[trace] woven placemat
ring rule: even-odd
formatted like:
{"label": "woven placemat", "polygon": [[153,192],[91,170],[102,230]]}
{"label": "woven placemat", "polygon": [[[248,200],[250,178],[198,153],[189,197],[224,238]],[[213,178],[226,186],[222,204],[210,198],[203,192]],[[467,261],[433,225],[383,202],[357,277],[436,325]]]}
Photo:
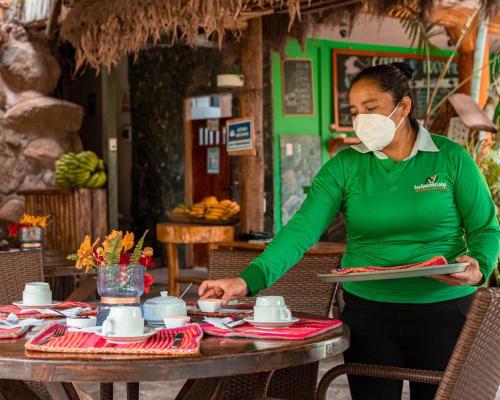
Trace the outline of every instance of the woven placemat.
{"label": "woven placemat", "polygon": [[[42,319],[61,319],[62,315],[42,313],[34,309],[29,310],[13,305],[2,305],[0,308],[0,319],[6,320],[8,316],[11,313],[16,315],[20,321],[29,318]],[[87,308],[91,308],[91,310],[83,311],[78,316],[95,316],[97,312],[97,304],[93,303],[89,303],[75,302],[70,301],[66,302],[63,302],[52,308],[58,310],[66,310],[72,308],[78,307]]]}
{"label": "woven placemat", "polygon": [[201,325],[204,332],[209,335],[220,336],[231,338],[237,337],[261,339],[275,339],[298,340],[307,339],[338,328],[342,325],[342,321],[330,319],[305,318],[301,318],[298,322],[288,327],[277,328],[273,329],[264,329],[255,327],[248,323],[234,327],[230,330],[219,328],[207,323]]}
{"label": "woven placemat", "polygon": [[[200,343],[203,333],[201,327],[197,324],[189,324],[184,327],[172,329],[164,329],[160,330],[143,342],[139,343],[121,344],[111,343],[102,337],[90,332],[67,332],[62,336],[53,338],[41,345],[37,344],[49,335],[52,335],[57,328],[64,325],[54,323],[26,342],[25,347],[28,350],[61,353],[75,353],[98,354],[106,353],[119,354],[137,354],[166,355],[170,357],[178,357],[182,356],[195,355],[199,353]],[[175,335],[181,331],[184,335],[179,345],[176,349],[172,349],[172,347]]]}

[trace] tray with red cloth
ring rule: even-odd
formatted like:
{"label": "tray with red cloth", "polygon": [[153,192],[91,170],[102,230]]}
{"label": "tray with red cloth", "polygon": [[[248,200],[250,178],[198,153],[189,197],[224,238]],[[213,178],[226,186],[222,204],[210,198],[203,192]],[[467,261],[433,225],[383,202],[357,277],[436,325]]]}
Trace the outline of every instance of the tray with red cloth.
{"label": "tray with red cloth", "polygon": [[209,335],[226,337],[229,338],[234,338],[238,337],[243,338],[266,339],[299,340],[307,339],[338,328],[342,325],[342,321],[338,320],[314,318],[300,318],[299,321],[290,326],[271,329],[264,329],[255,327],[248,323],[234,327],[230,330],[217,327],[207,323],[201,325],[204,332]]}
{"label": "tray with red cloth", "polygon": [[[28,350],[61,353],[72,353],[101,354],[105,353],[116,354],[147,355],[162,355],[173,357],[191,355],[195,355],[199,353],[201,339],[203,335],[203,331],[198,324],[189,324],[180,328],[159,330],[152,336],[140,343],[118,344],[109,342],[104,338],[92,332],[65,331],[64,336],[55,336],[44,343],[42,342],[48,335],[53,335],[56,330],[65,325],[53,323],[38,334],[27,341],[24,347]],[[172,348],[176,334],[181,332],[184,334],[179,345],[175,348]]]}
{"label": "tray with red cloth", "polygon": [[[31,318],[40,319],[61,319],[61,316],[53,313],[43,313],[35,309],[26,309],[13,305],[0,305],[0,320],[6,320],[9,314],[15,314],[18,318],[20,320]],[[91,310],[84,311],[79,314],[81,316],[95,316],[96,314],[97,304],[93,303],[85,303],[73,301],[64,301],[51,308],[55,310],[65,310],[77,307],[87,308],[91,308]]]}
{"label": "tray with red cloth", "polygon": [[423,262],[399,266],[385,267],[377,267],[373,266],[346,268],[339,268],[335,270],[330,274],[318,274],[319,278],[328,282],[362,281],[422,277],[462,272],[468,267],[469,263],[461,263],[449,264],[446,258],[442,256],[437,256]]}

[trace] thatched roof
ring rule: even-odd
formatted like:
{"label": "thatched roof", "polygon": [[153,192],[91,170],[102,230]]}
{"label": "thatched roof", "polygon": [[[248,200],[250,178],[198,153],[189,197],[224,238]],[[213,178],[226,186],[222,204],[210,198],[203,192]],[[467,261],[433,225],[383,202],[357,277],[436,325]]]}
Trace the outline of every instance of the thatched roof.
{"label": "thatched roof", "polygon": [[[62,38],[68,40],[76,49],[76,68],[79,69],[82,65],[87,64],[97,69],[102,65],[108,68],[114,65],[125,55],[138,53],[149,42],[155,43],[168,33],[171,43],[181,40],[196,45],[201,31],[206,37],[217,38],[220,45],[228,28],[237,33],[244,28],[248,19],[266,15],[288,14],[289,20],[286,28],[290,30],[294,24],[301,20],[304,14],[339,15],[347,13],[352,16],[363,9],[378,14],[386,13],[401,3],[408,2],[427,12],[432,8],[434,0],[203,0],[68,0],[69,10],[62,24],[61,33]],[[498,7],[497,0],[483,0],[489,8]]]}

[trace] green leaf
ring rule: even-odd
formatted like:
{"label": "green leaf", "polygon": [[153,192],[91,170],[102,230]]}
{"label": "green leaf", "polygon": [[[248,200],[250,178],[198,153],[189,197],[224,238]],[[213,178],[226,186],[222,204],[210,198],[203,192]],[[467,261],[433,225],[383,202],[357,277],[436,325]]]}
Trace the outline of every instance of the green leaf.
{"label": "green leaf", "polygon": [[121,239],[118,235],[111,239],[111,240],[107,251],[104,256],[105,262],[108,265],[117,264],[119,263],[121,247]]}
{"label": "green leaf", "polygon": [[79,258],[77,254],[76,253],[72,253],[67,256],[67,259],[73,261],[77,261]]}
{"label": "green leaf", "polygon": [[135,264],[138,262],[141,255],[143,244],[146,236],[148,232],[148,230],[146,230],[140,239],[137,243],[135,247],[132,255],[130,260],[130,264]]}

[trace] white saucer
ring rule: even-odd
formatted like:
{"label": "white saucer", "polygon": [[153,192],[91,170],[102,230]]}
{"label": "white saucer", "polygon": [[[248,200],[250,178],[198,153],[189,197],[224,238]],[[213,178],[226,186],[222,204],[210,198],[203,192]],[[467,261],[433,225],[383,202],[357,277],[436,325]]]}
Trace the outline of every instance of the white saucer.
{"label": "white saucer", "polygon": [[258,328],[265,329],[271,329],[278,328],[287,327],[299,321],[299,318],[294,317],[293,316],[291,320],[281,321],[254,321],[254,317],[248,317],[243,319],[245,320],[243,321],[247,322],[253,326]]}
{"label": "white saucer", "polygon": [[24,309],[37,309],[46,308],[48,309],[53,308],[62,302],[58,301],[53,301],[49,304],[30,305],[26,305],[22,302],[24,301],[17,301],[13,302],[13,306],[14,305]]}
{"label": "white saucer", "polygon": [[161,327],[165,327],[165,325],[164,321],[146,321],[147,325],[150,325],[152,327],[156,327],[154,328]]}
{"label": "white saucer", "polygon": [[156,333],[155,329],[146,326],[144,329],[144,333],[140,335],[130,336],[106,335],[99,331],[93,332],[97,335],[106,339],[108,342],[118,344],[134,343],[138,343],[143,342]]}

